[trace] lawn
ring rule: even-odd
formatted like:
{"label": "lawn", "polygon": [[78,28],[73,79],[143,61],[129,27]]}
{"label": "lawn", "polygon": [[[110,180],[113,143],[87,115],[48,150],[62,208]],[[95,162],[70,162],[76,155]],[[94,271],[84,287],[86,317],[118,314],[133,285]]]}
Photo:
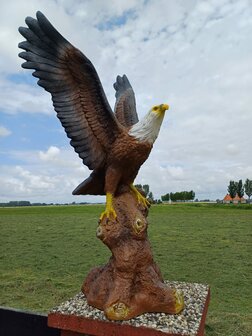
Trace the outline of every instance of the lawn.
{"label": "lawn", "polygon": [[[184,205],[158,205],[151,208],[149,218],[149,235],[155,259],[158,263],[166,279],[193,282],[208,283],[211,287],[211,301],[207,319],[206,336],[248,336],[252,335],[251,296],[251,286],[252,206],[194,205]],[[78,292],[86,275],[93,266],[106,263],[111,252],[95,237],[97,219],[104,206],[75,206],[28,207],[12,208],[0,208],[0,240],[1,284],[0,305],[36,311],[45,312]]]}

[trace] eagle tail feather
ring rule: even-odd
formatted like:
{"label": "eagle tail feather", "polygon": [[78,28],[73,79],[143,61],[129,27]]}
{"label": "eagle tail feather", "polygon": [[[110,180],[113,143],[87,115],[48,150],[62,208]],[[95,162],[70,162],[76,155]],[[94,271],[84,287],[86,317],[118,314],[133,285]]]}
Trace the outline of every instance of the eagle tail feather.
{"label": "eagle tail feather", "polygon": [[93,171],[88,178],[81,183],[76,187],[72,193],[74,195],[88,195],[86,194],[93,195],[105,195],[104,189],[105,181],[105,172],[103,171]]}

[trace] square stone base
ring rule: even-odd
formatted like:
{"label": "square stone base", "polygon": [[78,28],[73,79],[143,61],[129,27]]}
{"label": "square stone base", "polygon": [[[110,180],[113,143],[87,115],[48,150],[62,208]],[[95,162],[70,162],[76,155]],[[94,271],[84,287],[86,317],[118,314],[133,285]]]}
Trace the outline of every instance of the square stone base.
{"label": "square stone base", "polygon": [[165,281],[167,285],[183,292],[185,305],[184,310],[179,314],[175,315],[171,315],[163,313],[146,313],[139,316],[128,321],[110,321],[105,317],[103,312],[88,305],[85,297],[81,292],[71,299],[63,303],[51,311],[48,316],[48,326],[61,329],[61,336],[76,336],[85,335],[108,336],[183,336],[204,336],[204,328],[207,311],[210,298],[210,290],[208,285],[193,283],[175,282]]}

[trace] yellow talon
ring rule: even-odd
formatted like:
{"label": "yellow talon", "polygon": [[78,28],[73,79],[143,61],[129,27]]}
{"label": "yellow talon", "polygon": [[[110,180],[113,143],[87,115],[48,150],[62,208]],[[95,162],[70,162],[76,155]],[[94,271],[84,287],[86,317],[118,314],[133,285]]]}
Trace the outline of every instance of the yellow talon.
{"label": "yellow talon", "polygon": [[148,208],[150,206],[150,202],[143,196],[133,184],[131,184],[130,187],[133,192],[135,195],[139,204],[143,204],[144,206],[144,207]]}
{"label": "yellow talon", "polygon": [[107,193],[106,196],[106,207],[105,211],[101,214],[100,218],[101,222],[104,218],[104,217],[111,218],[111,217],[115,219],[117,218],[117,215],[115,211],[112,203],[113,201],[113,195],[111,193]]}

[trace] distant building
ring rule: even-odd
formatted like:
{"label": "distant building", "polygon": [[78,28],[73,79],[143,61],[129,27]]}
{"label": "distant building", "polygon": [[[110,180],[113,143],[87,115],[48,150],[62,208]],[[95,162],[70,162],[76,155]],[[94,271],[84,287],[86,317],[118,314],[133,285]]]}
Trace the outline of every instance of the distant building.
{"label": "distant building", "polygon": [[234,196],[236,197],[232,199],[230,195],[231,194],[226,194],[226,195],[223,200],[223,203],[235,203],[233,204],[241,203],[246,203],[246,199],[244,197],[240,198],[238,195]]}

